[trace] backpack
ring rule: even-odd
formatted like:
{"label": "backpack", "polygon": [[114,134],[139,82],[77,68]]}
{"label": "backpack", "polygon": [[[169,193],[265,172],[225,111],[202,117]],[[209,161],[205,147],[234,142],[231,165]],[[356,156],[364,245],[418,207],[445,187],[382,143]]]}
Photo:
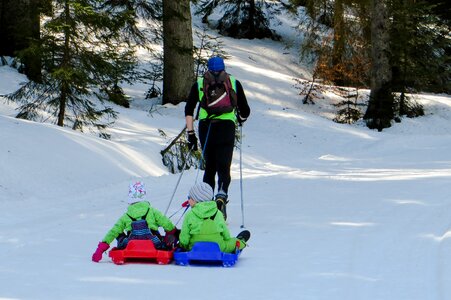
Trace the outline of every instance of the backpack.
{"label": "backpack", "polygon": [[203,85],[201,88],[203,92],[202,100],[200,98],[200,106],[207,111],[208,115],[220,115],[226,113],[232,112],[237,105],[237,98],[236,91],[232,87],[230,76],[224,71],[222,71],[218,74],[207,71],[203,77]]}
{"label": "backpack", "polygon": [[163,244],[156,234],[153,234],[149,228],[148,225],[147,220],[146,222],[147,215],[150,209],[148,209],[146,213],[142,218],[143,219],[138,219],[134,218],[127,214],[130,218],[132,221],[131,225],[132,229],[129,236],[128,235],[128,240],[152,240],[152,241],[157,249],[162,247],[164,245]]}

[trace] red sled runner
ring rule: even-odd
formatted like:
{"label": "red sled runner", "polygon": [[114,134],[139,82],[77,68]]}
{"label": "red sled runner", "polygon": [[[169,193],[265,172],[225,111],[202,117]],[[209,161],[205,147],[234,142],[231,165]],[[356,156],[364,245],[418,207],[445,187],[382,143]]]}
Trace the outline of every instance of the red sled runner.
{"label": "red sled runner", "polygon": [[172,261],[173,255],[174,250],[157,250],[151,240],[130,240],[126,248],[120,250],[115,247],[109,252],[109,256],[115,264],[120,265],[126,262],[145,262],[154,261],[161,265],[168,264]]}

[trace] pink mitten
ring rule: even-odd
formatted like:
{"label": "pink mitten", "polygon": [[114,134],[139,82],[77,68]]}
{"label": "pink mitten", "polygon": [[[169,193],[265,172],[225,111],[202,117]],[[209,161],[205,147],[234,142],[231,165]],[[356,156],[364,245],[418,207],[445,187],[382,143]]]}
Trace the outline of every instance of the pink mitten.
{"label": "pink mitten", "polygon": [[102,255],[107,249],[108,251],[109,246],[107,243],[103,242],[99,242],[98,246],[96,250],[92,256],[92,261],[94,262],[98,262],[102,259]]}

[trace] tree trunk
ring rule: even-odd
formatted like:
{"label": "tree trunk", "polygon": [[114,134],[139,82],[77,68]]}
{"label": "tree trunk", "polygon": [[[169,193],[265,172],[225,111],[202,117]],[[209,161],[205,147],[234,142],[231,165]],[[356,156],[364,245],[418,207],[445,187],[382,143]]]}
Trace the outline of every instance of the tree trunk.
{"label": "tree trunk", "polygon": [[[65,73],[69,67],[70,53],[70,29],[67,27],[71,24],[70,13],[70,7],[69,0],[65,0],[64,6],[64,10],[65,26],[63,30],[64,34],[64,44],[63,57],[61,65],[61,68]],[[66,107],[67,99],[69,92],[69,85],[66,76],[61,80],[60,94],[59,105],[59,109],[57,125],[63,127],[64,123]]]}
{"label": "tree trunk", "polygon": [[163,104],[169,103],[176,104],[186,100],[190,89],[194,81],[194,75],[193,44],[190,5],[190,0],[163,0],[163,36],[164,58],[163,83]]}
{"label": "tree trunk", "polygon": [[344,10],[344,5],[342,0],[334,0],[334,25],[333,32],[334,30],[333,39],[332,66],[334,75],[334,81],[336,85],[344,85],[343,62],[342,64],[343,59],[345,44],[345,33]]}
{"label": "tree trunk", "polygon": [[[29,24],[30,38],[36,41],[40,39],[40,14],[41,0],[29,0],[29,9],[28,13],[29,19]],[[28,55],[24,60],[25,67],[24,72],[28,77],[30,79],[37,82],[41,82],[42,79],[41,74],[41,57],[37,53],[33,55]]]}
{"label": "tree trunk", "polygon": [[250,6],[249,9],[249,34],[249,38],[252,39],[257,36],[256,30],[255,27],[256,17],[256,13],[255,0],[251,0],[248,2]]}
{"label": "tree trunk", "polygon": [[367,110],[364,117],[369,128],[381,130],[391,126],[391,121],[394,116],[394,100],[391,89],[392,73],[389,58],[390,52],[389,41],[389,15],[386,0],[372,0],[372,5],[371,10],[372,14],[371,27],[372,59],[371,82],[371,89],[370,98]]}

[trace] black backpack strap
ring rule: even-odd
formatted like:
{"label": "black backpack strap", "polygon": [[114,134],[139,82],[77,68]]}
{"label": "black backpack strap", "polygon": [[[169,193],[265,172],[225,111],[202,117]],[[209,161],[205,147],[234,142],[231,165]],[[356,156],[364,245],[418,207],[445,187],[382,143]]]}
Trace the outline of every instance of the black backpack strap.
{"label": "black backpack strap", "polygon": [[127,216],[133,221],[138,221],[136,220],[138,219],[134,218],[127,213]]}
{"label": "black backpack strap", "polygon": [[214,220],[218,212],[218,209],[215,214],[209,217],[204,218],[204,220],[205,220],[209,219]]}

